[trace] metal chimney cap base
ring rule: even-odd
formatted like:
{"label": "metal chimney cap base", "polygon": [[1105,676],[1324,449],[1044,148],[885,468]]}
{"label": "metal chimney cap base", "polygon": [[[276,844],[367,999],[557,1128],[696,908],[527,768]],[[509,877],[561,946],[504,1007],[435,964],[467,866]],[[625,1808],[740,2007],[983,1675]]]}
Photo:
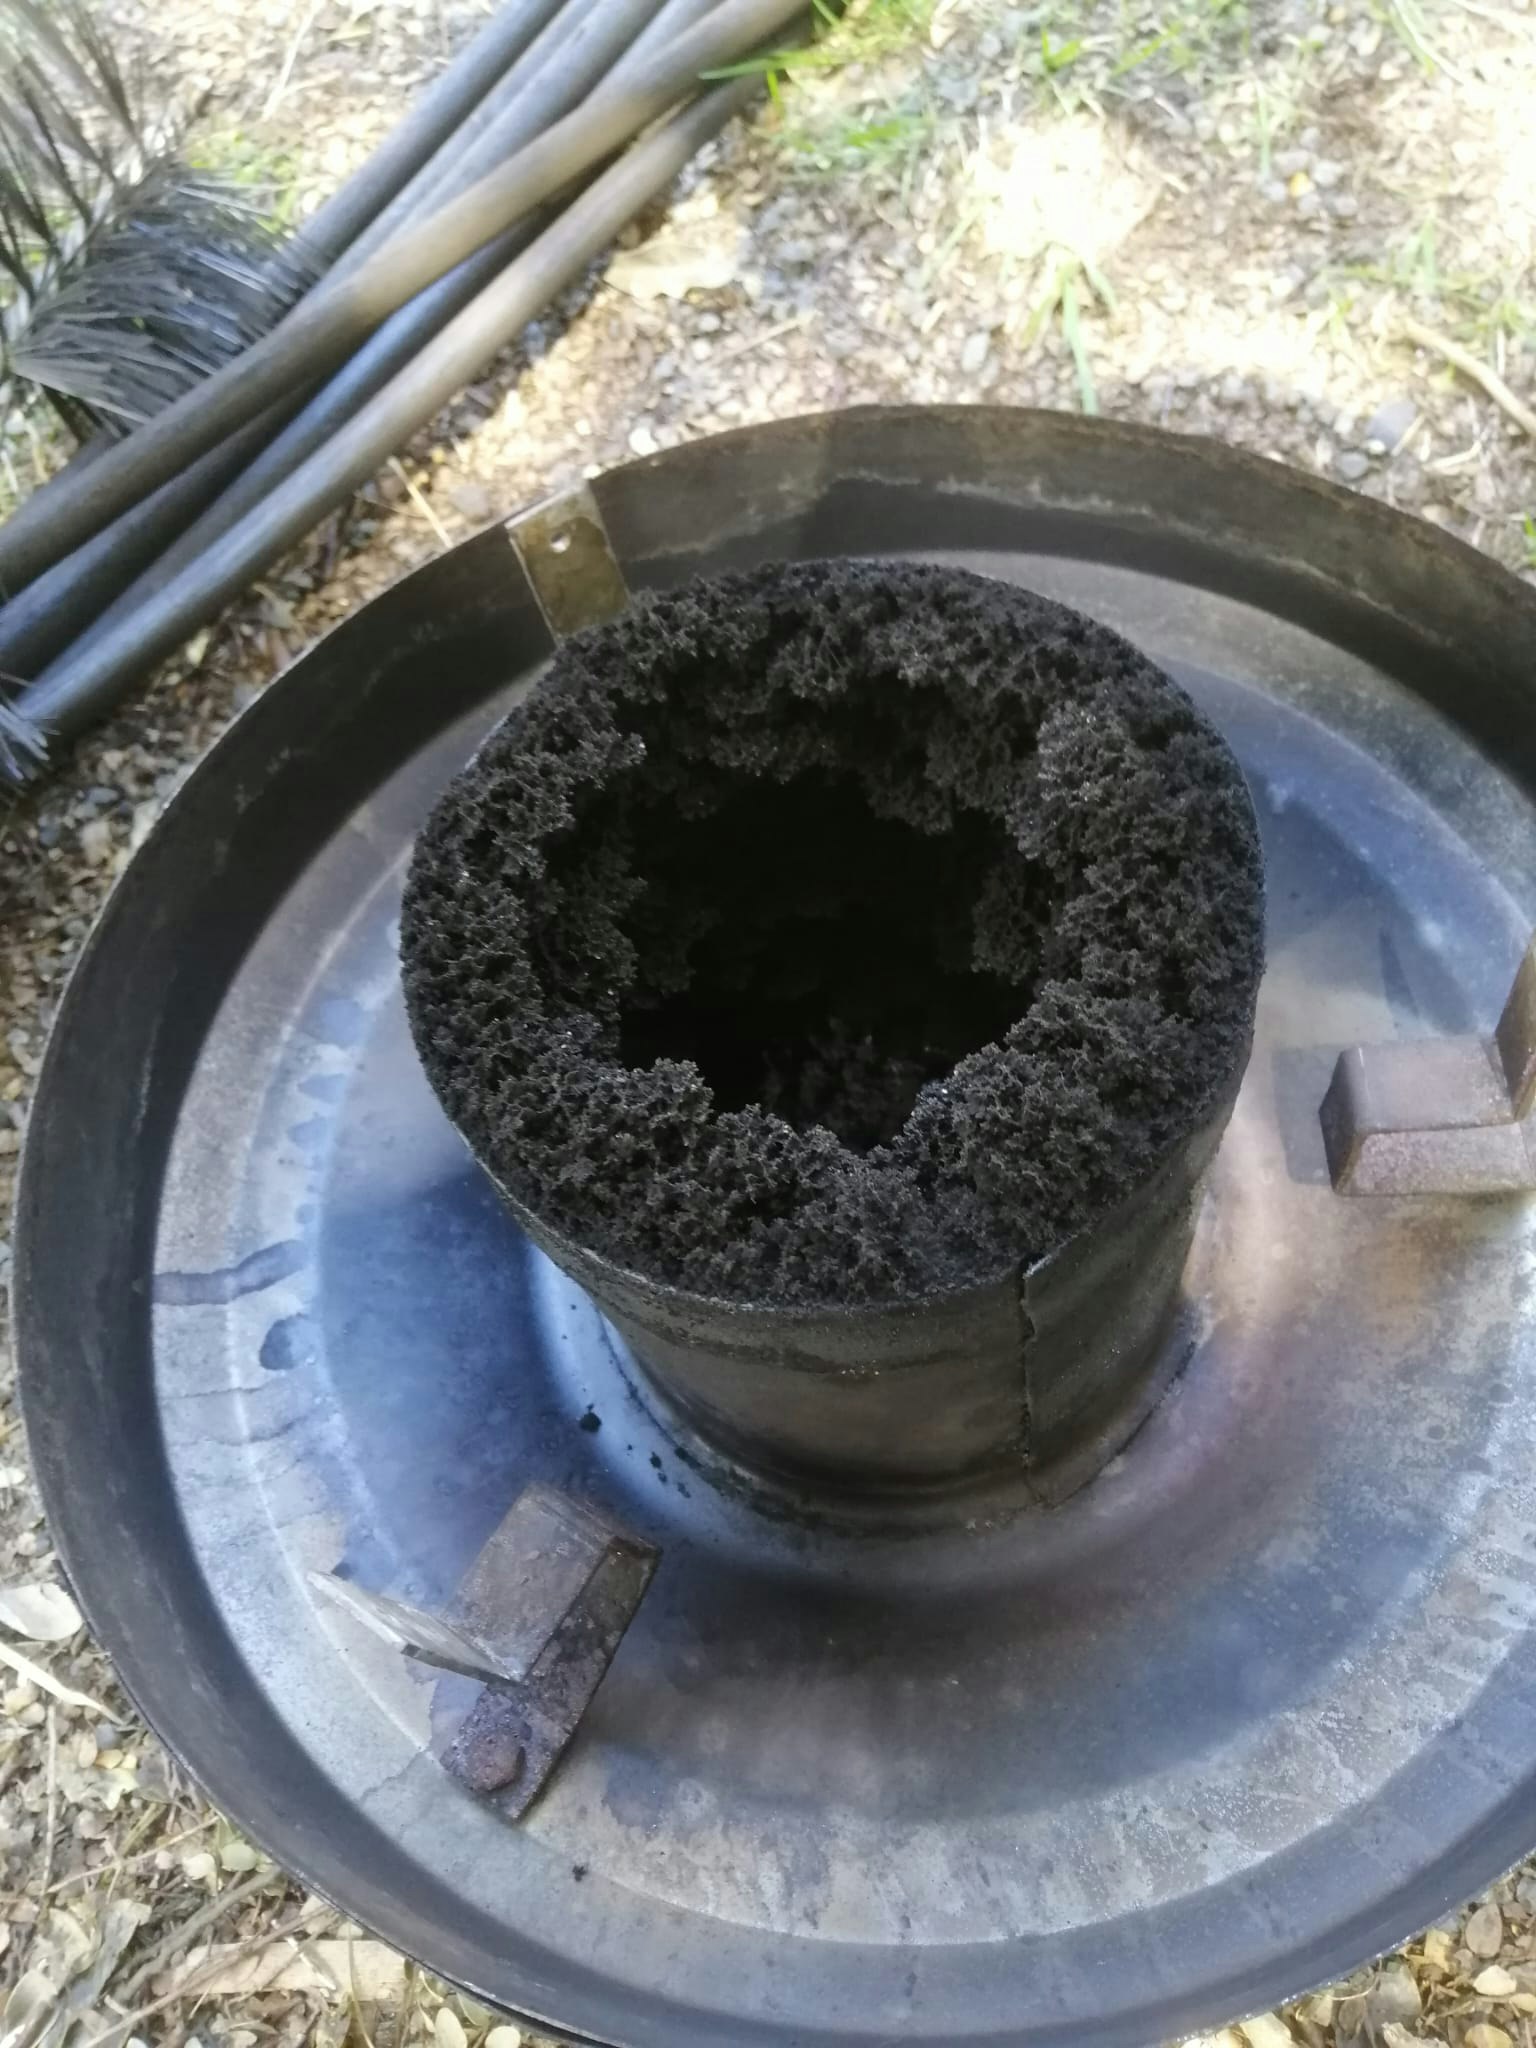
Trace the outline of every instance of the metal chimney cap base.
{"label": "metal chimney cap base", "polygon": [[[914,1541],[777,1519],[706,1482],[636,1401],[594,1308],[522,1240],[430,1101],[400,1013],[392,927],[406,845],[427,804],[548,649],[546,630],[500,529],[444,556],[351,621],[262,697],[181,791],[125,876],[69,988],[32,1119],[17,1230],[18,1349],[30,1438],[59,1546],[83,1604],[153,1725],[247,1832],[391,1942],[566,2038],[630,2048],[1129,2047],[1209,2030],[1380,1953],[1478,1888],[1536,1840],[1535,1212],[1529,1199],[1341,1198],[1332,1187],[1317,1111],[1341,1049],[1494,1030],[1536,911],[1536,595],[1438,534],[1266,462],[1109,423],[1012,414],[902,411],[787,424],[669,453],[593,484],[631,585],[788,553],[919,551],[1018,579],[1106,618],[1171,666],[1215,716],[1245,764],[1268,842],[1271,957],[1247,1079],[1216,1163],[1184,1283],[1189,1362],[1136,1436],[1097,1479],[1055,1510],[974,1517]],[[543,1480],[663,1550],[637,1616],[541,1799],[513,1826],[452,1784],[438,1761],[474,1690],[358,1637],[304,1576],[344,1561],[363,1589],[439,1608],[522,1487]]]}

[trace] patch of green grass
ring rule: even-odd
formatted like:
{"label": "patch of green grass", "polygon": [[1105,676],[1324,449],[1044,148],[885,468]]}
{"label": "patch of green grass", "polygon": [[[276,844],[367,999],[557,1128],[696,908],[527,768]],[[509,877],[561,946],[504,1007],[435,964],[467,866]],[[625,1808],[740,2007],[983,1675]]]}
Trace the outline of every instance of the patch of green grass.
{"label": "patch of green grass", "polygon": [[1445,294],[1457,295],[1475,289],[1476,281],[1471,274],[1447,273],[1441,260],[1439,228],[1433,216],[1426,216],[1409,234],[1389,247],[1381,262],[1340,265],[1339,277],[1384,287],[1438,307]]}
{"label": "patch of green grass", "polygon": [[[1338,278],[1400,295],[1431,314],[1436,324],[1458,341],[1487,350],[1536,342],[1536,303],[1529,295],[1525,278],[1463,268],[1447,262],[1441,248],[1441,230],[1432,216],[1427,216],[1388,252],[1380,263],[1342,266]],[[1349,297],[1351,309],[1358,301],[1358,292]]]}
{"label": "patch of green grass", "polygon": [[1029,346],[1053,325],[1057,326],[1073,363],[1080,405],[1086,415],[1099,413],[1096,385],[1083,326],[1083,313],[1097,301],[1113,313],[1116,302],[1113,292],[1098,267],[1077,251],[1058,248],[1048,251],[1041,268],[1043,289],[1035,301],[1021,336],[1025,346]]}
{"label": "patch of green grass", "polygon": [[1461,305],[1460,336],[1480,340],[1495,352],[1511,344],[1528,348],[1536,341],[1536,303],[1519,291],[1502,284],[1490,283],[1481,298]]}
{"label": "patch of green grass", "polygon": [[240,189],[280,227],[292,225],[300,173],[299,161],[292,150],[270,147],[240,128],[198,128],[189,138],[183,155],[191,168],[219,178]]}
{"label": "patch of green grass", "polygon": [[1112,48],[1112,37],[1085,33],[1084,10],[1065,0],[1047,0],[1026,12],[1014,44],[1012,62],[1019,72],[1032,81],[1038,93],[1055,101],[1066,114],[1085,106],[1097,115],[1103,115],[1093,84],[1102,77],[1104,59]]}
{"label": "patch of green grass", "polygon": [[1113,34],[1092,38],[1088,47],[1102,53],[1092,67],[1096,84],[1105,100],[1167,100],[1186,112],[1197,108],[1218,120],[1222,148],[1244,143],[1252,151],[1261,180],[1272,177],[1272,155],[1310,97],[1307,76],[1322,47],[1315,30],[1279,30],[1273,13],[1252,0],[1157,0],[1150,6],[1119,0],[1119,22]]}
{"label": "patch of green grass", "polygon": [[812,0],[816,19],[811,39],[802,44],[787,45],[705,74],[718,79],[763,73],[771,96],[782,106],[782,85],[802,73],[831,71],[892,56],[928,34],[937,0],[852,0],[840,13],[826,0]]}
{"label": "patch of green grass", "polygon": [[1522,519],[1522,533],[1525,555],[1525,565],[1536,570],[1536,518],[1527,512]]}
{"label": "patch of green grass", "polygon": [[1443,70],[1450,77],[1461,80],[1463,75],[1438,46],[1419,0],[1375,0],[1371,10],[1374,17],[1391,29],[1427,75]]}
{"label": "patch of green grass", "polygon": [[1121,2],[1117,53],[1110,68],[1110,78],[1127,86],[1142,73],[1185,73],[1205,68],[1213,59],[1229,60],[1237,54],[1246,55],[1249,47],[1249,0],[1168,0],[1168,4],[1138,10]]}
{"label": "patch of green grass", "polygon": [[1071,66],[1083,52],[1085,41],[1080,37],[1056,41],[1047,27],[1042,26],[1040,33],[1040,56],[1042,68],[1047,76],[1052,77]]}
{"label": "patch of green grass", "polygon": [[783,118],[783,139],[794,173],[803,177],[870,175],[887,184],[907,184],[935,139],[938,121],[919,84],[899,98],[866,96],[862,98],[794,91],[796,83],[898,55],[927,38],[937,0],[853,0],[839,13],[828,0],[815,0],[815,33],[807,44],[782,47],[709,75],[721,77],[762,74],[771,99]]}
{"label": "patch of green grass", "polygon": [[893,182],[905,181],[933,143],[938,123],[930,107],[910,100],[888,110],[864,107],[835,110],[824,118],[794,122],[786,128],[785,141],[795,160],[794,169],[804,175],[820,176],[869,172]]}

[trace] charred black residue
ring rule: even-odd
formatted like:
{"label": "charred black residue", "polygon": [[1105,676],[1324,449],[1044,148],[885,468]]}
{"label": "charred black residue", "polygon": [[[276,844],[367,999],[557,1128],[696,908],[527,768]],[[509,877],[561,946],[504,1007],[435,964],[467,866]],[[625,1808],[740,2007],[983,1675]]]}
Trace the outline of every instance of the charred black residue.
{"label": "charred black residue", "polygon": [[802,1305],[913,1300],[1042,1255],[1121,1195],[1202,1118],[1244,1058],[1262,959],[1262,869],[1251,805],[1231,753],[1183,692],[1119,637],[1057,604],[962,571],[814,562],[692,584],[562,645],[546,683],[502,725],[436,808],[413,859],[403,921],[406,991],[417,1048],[448,1111],[507,1189],[559,1229],[628,1268],[717,1297]]}

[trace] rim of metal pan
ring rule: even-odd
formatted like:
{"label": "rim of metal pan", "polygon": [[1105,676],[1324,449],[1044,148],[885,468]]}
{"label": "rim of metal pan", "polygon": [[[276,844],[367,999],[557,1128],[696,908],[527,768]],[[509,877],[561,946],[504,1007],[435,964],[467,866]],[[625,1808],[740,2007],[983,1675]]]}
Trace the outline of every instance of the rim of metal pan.
{"label": "rim of metal pan", "polygon": [[[537,2015],[564,1997],[531,1956],[505,1963],[489,1920],[423,1922],[398,1846],[361,1812],[338,1821],[327,1783],[259,1689],[190,1545],[154,1399],[150,1292],[161,1184],[186,1089],[231,978],[309,856],[397,767],[475,709],[485,683],[444,665],[429,691],[407,689],[399,670],[431,644],[430,620],[451,617],[463,642],[511,671],[535,667],[549,647],[499,525],[416,570],[306,654],[244,713],[189,777],[114,889],[73,973],[44,1061],[23,1160],[15,1230],[13,1328],[28,1436],[54,1537],[92,1626],[144,1716],[223,1808],[296,1874],[398,1947],[495,2002]],[[1372,662],[1459,729],[1536,802],[1536,592],[1451,536],[1335,486],[1217,444],[1112,422],[997,408],[872,407],[744,429],[621,466],[592,483],[615,552],[635,589],[760,560],[764,533],[781,553],[1012,551],[1092,560],[1231,598]],[[1460,1842],[1304,1947],[1243,1962],[1126,2010],[1005,2020],[965,2038],[1131,2047],[1267,2007],[1386,1950],[1519,1859],[1536,1837],[1536,1777],[1530,1778]],[[564,2039],[645,2043],[702,2038],[680,2007],[627,2015],[597,1992],[564,2011]],[[781,2032],[767,2015],[749,2038],[825,2044],[945,2038],[879,2021]]]}

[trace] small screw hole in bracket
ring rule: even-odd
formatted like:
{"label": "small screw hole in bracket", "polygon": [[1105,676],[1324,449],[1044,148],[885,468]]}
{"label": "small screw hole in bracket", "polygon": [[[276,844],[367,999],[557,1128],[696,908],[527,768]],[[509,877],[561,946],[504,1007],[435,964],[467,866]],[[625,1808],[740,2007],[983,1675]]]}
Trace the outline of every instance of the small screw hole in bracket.
{"label": "small screw hole in bracket", "polygon": [[609,543],[598,506],[589,488],[583,486],[544,501],[508,523],[505,529],[545,621],[555,639],[621,615],[630,600],[624,577]]}

